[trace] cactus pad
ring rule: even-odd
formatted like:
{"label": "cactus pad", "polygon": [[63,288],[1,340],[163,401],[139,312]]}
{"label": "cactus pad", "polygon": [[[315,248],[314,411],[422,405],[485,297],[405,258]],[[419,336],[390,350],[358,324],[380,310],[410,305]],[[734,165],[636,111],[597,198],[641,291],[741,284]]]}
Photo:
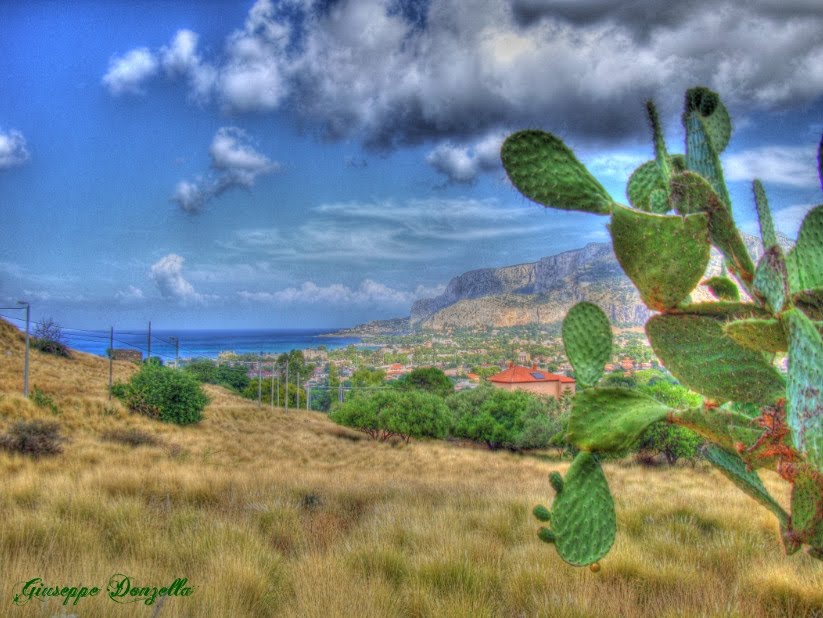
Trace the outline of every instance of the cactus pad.
{"label": "cactus pad", "polygon": [[753,444],[760,436],[763,431],[753,425],[753,419],[746,415],[723,408],[708,408],[704,406],[697,407],[674,411],[669,417],[669,421],[675,424],[690,429],[708,440],[721,446],[727,450],[733,450],[738,443]]}
{"label": "cactus pad", "polygon": [[583,390],[575,397],[569,422],[568,440],[582,450],[615,453],[623,453],[635,445],[643,432],[652,424],[666,418],[671,409],[656,400],[633,390],[621,388],[598,389]]}
{"label": "cactus pad", "polygon": [[545,506],[541,505],[537,505],[533,510],[533,514],[539,521],[544,522],[551,522],[551,514],[549,510]]}
{"label": "cactus pad", "polygon": [[787,514],[771,496],[766,489],[756,472],[748,469],[746,464],[739,456],[716,445],[710,445],[703,446],[702,452],[704,457],[716,467],[739,488],[775,514],[782,526],[787,525],[789,518]]}
{"label": "cactus pad", "polygon": [[812,322],[800,310],[794,309],[784,313],[783,319],[788,331],[790,361],[787,394],[788,411],[787,416],[794,444],[798,451],[805,454],[810,462],[823,472],[823,340]]}
{"label": "cactus pad", "polygon": [[670,188],[671,203],[677,212],[684,215],[703,211],[709,216],[709,229],[712,242],[724,256],[738,277],[742,277],[745,283],[751,281],[754,271],[754,265],[739,232],[736,227],[729,209],[706,179],[693,172],[683,172],[672,177]]}
{"label": "cactus pad", "polygon": [[765,252],[758,264],[753,282],[754,289],[764,298],[774,313],[779,313],[783,308],[789,293],[787,268],[780,245],[772,245]]}
{"label": "cactus pad", "polygon": [[792,491],[791,504],[792,511],[791,522],[792,533],[799,541],[807,543],[819,551],[823,548],[823,477],[806,466],[799,468]]}
{"label": "cactus pad", "polygon": [[684,300],[695,287],[705,272],[710,256],[710,247],[707,217],[701,213],[684,217],[651,214],[615,205],[610,228],[615,253],[622,268],[638,289],[644,302],[652,310],[662,310],[673,307]]}
{"label": "cactus pad", "polygon": [[724,276],[716,276],[708,279],[701,284],[707,286],[711,293],[719,300],[739,301],[740,297],[739,290],[736,284],[731,280]]}
{"label": "cactus pad", "polygon": [[823,205],[818,205],[806,215],[801,225],[796,245],[792,250],[788,259],[792,292],[823,288]]}
{"label": "cactus pad", "polygon": [[656,315],[646,323],[646,333],[656,354],[671,373],[686,386],[707,397],[720,401],[732,400],[748,403],[771,403],[782,395],[785,388],[784,379],[762,354],[741,346],[723,333],[723,321],[712,317],[688,314]]}
{"label": "cactus pad", "polygon": [[564,486],[555,499],[552,508],[552,531],[555,536],[555,547],[563,560],[575,566],[584,566],[596,562],[608,552],[613,544],[616,532],[616,518],[613,500],[599,462],[594,454],[584,451],[577,455],[566,476]]}
{"label": "cactus pad", "polygon": [[572,307],[564,319],[562,327],[562,335],[566,354],[575,371],[575,378],[582,384],[590,386],[595,384],[602,376],[604,367],[611,355],[612,349],[612,332],[607,316],[597,305],[586,302],[581,302]]}
{"label": "cactus pad", "polygon": [[[631,204],[638,209],[659,214],[665,214],[670,208],[668,201],[668,188],[662,177],[656,160],[650,160],[638,167],[630,176],[627,187],[627,196]],[[679,173],[685,170],[685,161],[683,155],[671,155],[669,159],[670,167],[674,173]],[[652,194],[659,190],[667,197],[665,207],[658,197],[652,203]]]}
{"label": "cactus pad", "polygon": [[502,163],[511,181],[523,195],[543,205],[566,210],[577,210],[599,214],[607,214],[611,211],[612,200],[608,193],[577,159],[572,151],[558,138],[551,134],[536,130],[517,132],[506,139],[501,150]]}
{"label": "cactus pad", "polygon": [[750,349],[769,353],[784,352],[788,350],[788,341],[782,325],[778,320],[770,319],[750,319],[746,320],[739,320],[727,323],[723,327],[725,334],[739,344]]}
{"label": "cactus pad", "polygon": [[753,180],[753,191],[760,225],[761,235],[764,251],[769,248],[778,244],[773,222],[764,188],[759,180]]}
{"label": "cactus pad", "polygon": [[701,116],[714,151],[719,154],[725,149],[730,139],[732,130],[731,121],[727,110],[716,93],[704,87],[700,87],[687,90],[685,106],[686,113],[697,111]]}

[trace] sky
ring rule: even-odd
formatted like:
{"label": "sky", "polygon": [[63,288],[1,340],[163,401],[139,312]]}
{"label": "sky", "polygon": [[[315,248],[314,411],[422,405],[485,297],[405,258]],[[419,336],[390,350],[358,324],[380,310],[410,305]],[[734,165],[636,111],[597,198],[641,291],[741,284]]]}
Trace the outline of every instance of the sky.
{"label": "sky", "polygon": [[28,300],[35,320],[49,317],[69,328],[141,327],[150,319],[156,328],[330,328],[407,315],[414,300],[439,294],[451,278],[472,269],[522,263],[608,239],[605,217],[546,209],[522,197],[509,183],[498,159],[501,140],[516,129],[539,128],[561,136],[619,203],[626,203],[625,182],[633,169],[653,156],[643,102],[652,98],[660,111],[670,152],[683,152],[682,102],[685,89],[702,84],[717,91],[733,116],[735,131],[723,158],[737,222],[748,233],[757,229],[750,182],[755,176],[764,182],[779,230],[793,238],[806,211],[823,200],[816,170],[816,150],[823,126],[823,7],[818,0],[683,1],[533,0],[318,0],[74,2],[0,2],[0,307]]}

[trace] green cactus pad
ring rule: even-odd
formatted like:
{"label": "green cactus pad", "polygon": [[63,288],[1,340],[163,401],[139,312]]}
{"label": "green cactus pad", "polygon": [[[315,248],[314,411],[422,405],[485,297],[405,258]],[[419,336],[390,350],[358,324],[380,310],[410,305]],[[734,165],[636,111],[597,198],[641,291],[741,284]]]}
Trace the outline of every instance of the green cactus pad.
{"label": "green cactus pad", "polygon": [[746,464],[739,456],[716,445],[711,444],[703,447],[702,455],[716,467],[739,488],[772,512],[779,520],[782,526],[786,526],[789,520],[788,515],[776,501],[770,495],[756,472],[748,469]]}
{"label": "green cactus pad", "polygon": [[700,315],[684,314],[656,315],[646,323],[646,333],[656,354],[671,373],[686,386],[707,397],[720,401],[732,400],[747,403],[770,403],[782,396],[785,388],[784,379],[763,355],[740,345],[723,333],[723,320]]}
{"label": "green cactus pad", "polygon": [[685,115],[684,121],[687,136],[685,161],[687,169],[705,178],[726,206],[730,206],[730,200],[723,176],[721,164],[717,153],[711,146],[706,127],[699,113],[692,112]]}
{"label": "green cactus pad", "polygon": [[731,120],[727,110],[716,93],[704,87],[697,87],[687,91],[685,104],[686,112],[696,111],[701,115],[714,151],[719,154],[725,149],[730,139],[732,131]]}
{"label": "green cactus pad", "polygon": [[604,367],[611,355],[612,349],[612,332],[607,316],[597,305],[586,302],[581,302],[572,307],[564,319],[562,327],[562,335],[566,354],[575,371],[576,380],[582,384],[590,386],[595,384],[602,376]]}
{"label": "green cactus pad", "polygon": [[765,252],[758,264],[753,282],[754,289],[764,298],[773,312],[778,313],[782,310],[789,294],[787,268],[780,245],[772,245]]}
{"label": "green cactus pad", "polygon": [[551,134],[536,130],[517,132],[506,139],[501,150],[502,164],[512,182],[523,195],[543,205],[566,210],[577,210],[599,214],[607,214],[611,211],[612,200],[608,193],[577,159],[572,151],[558,138]]}
{"label": "green cactus pad", "polygon": [[616,518],[613,501],[608,484],[596,456],[585,451],[578,454],[572,464],[565,478],[564,488],[555,499],[552,508],[552,529],[556,537],[556,549],[563,560],[575,566],[584,566],[594,563],[607,554],[614,542],[616,531]]}
{"label": "green cactus pad", "polygon": [[[627,187],[627,196],[631,204],[638,209],[659,214],[665,214],[670,208],[668,201],[668,188],[662,177],[656,160],[650,160],[638,167],[630,176]],[[685,161],[683,155],[674,155],[669,158],[670,167],[676,174],[685,170]],[[660,198],[656,197],[653,203],[652,198],[653,192],[660,190],[666,197],[665,207]]]}
{"label": "green cactus pad", "polygon": [[807,466],[800,466],[793,486],[791,500],[791,524],[792,532],[802,541],[819,550],[823,550],[823,477]]}
{"label": "green cactus pad", "polygon": [[728,450],[734,450],[737,443],[752,444],[762,435],[762,430],[753,424],[753,419],[743,414],[723,408],[708,408],[702,406],[681,410],[676,410],[669,416],[669,420],[674,424],[688,428],[710,441],[719,445]]}
{"label": "green cactus pad", "polygon": [[742,346],[750,349],[769,353],[784,352],[788,351],[788,340],[783,327],[779,321],[774,319],[749,319],[735,321],[724,324],[723,329],[726,335]]}
{"label": "green cactus pad", "polygon": [[770,247],[777,245],[778,243],[771,214],[765,192],[761,182],[758,180],[753,180],[753,191],[760,224],[761,235],[764,251]]}
{"label": "green cactus pad", "polygon": [[568,440],[582,450],[615,453],[623,453],[636,444],[641,435],[650,425],[665,418],[671,409],[652,398],[633,390],[621,388],[605,388],[603,389],[591,389],[578,393],[574,399],[568,430]]}
{"label": "green cactus pad", "polygon": [[652,310],[662,310],[673,307],[687,298],[705,272],[710,256],[710,245],[708,231],[708,221],[705,215],[697,214],[684,217],[651,214],[615,205],[610,228],[615,253],[622,268],[638,289],[644,302]]}
{"label": "green cactus pad", "polygon": [[[663,132],[659,119],[655,105],[651,100],[646,103],[647,113],[652,129],[656,163],[662,181],[667,186],[672,174],[671,165],[664,139]],[[653,210],[656,213],[661,211]]]}
{"label": "green cactus pad", "polygon": [[706,302],[680,305],[676,310],[672,310],[670,313],[680,313],[709,316],[717,318],[730,319],[736,319],[759,318],[767,319],[772,316],[769,312],[757,305],[751,303],[733,302],[722,302]]}
{"label": "green cactus pad", "polygon": [[784,314],[782,318],[788,332],[790,361],[787,394],[787,418],[795,447],[819,470],[823,471],[823,339],[813,323],[800,310],[792,309]]}
{"label": "green cactus pad", "polygon": [[541,505],[537,505],[533,510],[533,514],[539,521],[544,522],[551,522],[551,512],[545,506]]}
{"label": "green cactus pad", "polygon": [[683,172],[672,177],[670,188],[670,196],[672,205],[677,212],[684,215],[704,211],[709,217],[709,229],[712,242],[723,255],[736,274],[746,285],[753,279],[754,265],[733,219],[728,206],[718,195],[706,179],[693,172]]}
{"label": "green cactus pad", "polygon": [[542,526],[538,531],[538,536],[543,542],[552,544],[556,542],[556,537],[555,533],[551,530]]}
{"label": "green cactus pad", "polygon": [[810,319],[817,320],[823,320],[823,288],[812,290],[805,290],[795,293],[792,298],[794,305],[803,311]]}
{"label": "green cactus pad", "polygon": [[550,473],[549,478],[550,483],[555,492],[559,494],[563,490],[564,484],[563,477],[557,471]]}
{"label": "green cactus pad", "polygon": [[801,225],[796,245],[790,253],[787,259],[790,275],[790,286],[792,292],[823,288],[823,205],[818,205],[806,215]]}
{"label": "green cactus pad", "polygon": [[717,298],[721,300],[734,301],[739,301],[740,297],[739,290],[736,284],[731,280],[724,276],[716,276],[703,281],[702,285],[707,286],[711,293]]}

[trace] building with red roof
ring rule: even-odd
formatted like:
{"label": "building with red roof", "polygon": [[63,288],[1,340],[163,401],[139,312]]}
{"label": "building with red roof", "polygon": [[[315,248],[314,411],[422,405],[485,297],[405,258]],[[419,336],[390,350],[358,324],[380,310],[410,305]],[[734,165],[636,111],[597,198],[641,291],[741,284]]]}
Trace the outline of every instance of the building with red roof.
{"label": "building with red roof", "polygon": [[535,364],[531,368],[515,365],[512,361],[507,369],[488,378],[488,380],[494,387],[509,390],[522,390],[536,394],[552,396],[559,399],[565,392],[575,393],[576,387],[575,380],[569,377],[540,370]]}

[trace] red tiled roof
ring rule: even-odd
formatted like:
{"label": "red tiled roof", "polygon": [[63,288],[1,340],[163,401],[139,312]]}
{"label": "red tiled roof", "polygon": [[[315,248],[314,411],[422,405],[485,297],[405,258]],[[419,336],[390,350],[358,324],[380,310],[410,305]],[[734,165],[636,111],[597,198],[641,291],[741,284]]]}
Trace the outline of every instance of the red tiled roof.
{"label": "red tiled roof", "polygon": [[535,383],[548,382],[575,383],[574,379],[540,370],[535,365],[530,368],[522,366],[517,366],[510,362],[510,366],[505,370],[488,378],[489,381],[500,383]]}

